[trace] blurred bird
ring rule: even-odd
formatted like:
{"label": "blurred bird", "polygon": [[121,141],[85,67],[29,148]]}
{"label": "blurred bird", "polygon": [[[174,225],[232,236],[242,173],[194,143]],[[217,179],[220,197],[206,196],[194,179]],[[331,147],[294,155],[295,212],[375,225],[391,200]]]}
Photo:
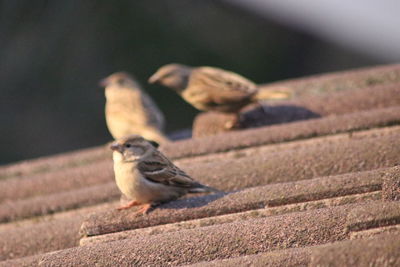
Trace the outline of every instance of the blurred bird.
{"label": "blurred bird", "polygon": [[122,72],[117,72],[100,81],[100,85],[105,87],[105,94],[106,98],[105,113],[107,126],[112,136],[116,139],[132,134],[139,134],[150,140],[161,143],[169,141],[162,132],[164,125],[164,119],[163,115],[151,98],[141,89],[139,84],[135,81],[133,77],[126,73]]}
{"label": "blurred bird", "polygon": [[157,150],[158,144],[154,142],[148,141],[138,135],[131,135],[115,141],[111,146],[113,153],[114,169],[116,182],[118,187],[123,194],[132,200],[125,205],[118,208],[119,210],[123,209],[127,209],[133,206],[142,205],[138,212],[145,214],[153,207],[161,203],[167,202],[178,198],[188,193],[212,192],[216,192],[220,193],[221,191],[201,184],[195,181],[183,171],[173,164],[170,160]]}
{"label": "blurred bird", "polygon": [[169,64],[162,67],[154,74],[149,79],[149,83],[157,83],[169,87],[179,94],[184,99],[196,108],[203,111],[216,111],[228,113],[237,113],[245,106],[253,102],[257,102],[262,99],[280,99],[288,97],[287,92],[282,92],[282,90],[275,91],[273,90],[269,91],[259,90],[257,85],[251,81],[235,73],[214,67],[191,67],[180,64]]}

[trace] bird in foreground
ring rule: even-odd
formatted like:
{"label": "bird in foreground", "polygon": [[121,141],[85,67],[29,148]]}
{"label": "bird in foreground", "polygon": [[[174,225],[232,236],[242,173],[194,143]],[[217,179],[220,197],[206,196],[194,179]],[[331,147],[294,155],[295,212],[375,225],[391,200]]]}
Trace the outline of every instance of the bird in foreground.
{"label": "bird in foreground", "polygon": [[185,100],[196,108],[202,111],[215,111],[229,113],[238,113],[243,107],[253,102],[258,102],[263,99],[267,99],[288,98],[287,93],[280,90],[274,91],[269,91],[259,90],[257,85],[253,82],[236,73],[218,68],[205,66],[201,67],[191,67],[180,64],[169,64],[162,67],[154,74],[149,79],[149,83],[158,83],[172,89],[177,93]]}
{"label": "bird in foreground", "polygon": [[105,87],[105,94],[106,98],[105,113],[107,126],[112,136],[116,139],[132,134],[139,134],[150,140],[161,143],[169,141],[162,132],[164,125],[164,118],[162,113],[157,106],[152,100],[141,88],[132,76],[124,72],[117,72],[100,81],[100,85]]}
{"label": "bird in foreground", "polygon": [[127,198],[132,200],[125,205],[118,208],[120,210],[129,208],[133,206],[142,205],[138,212],[144,214],[148,213],[151,208],[159,204],[167,202],[178,198],[188,193],[194,193],[209,192],[222,193],[218,190],[204,185],[196,181],[175,165],[157,149],[158,144],[154,142],[149,141],[138,135],[130,135],[114,142],[111,146],[113,153],[114,168],[116,183],[119,189]]}

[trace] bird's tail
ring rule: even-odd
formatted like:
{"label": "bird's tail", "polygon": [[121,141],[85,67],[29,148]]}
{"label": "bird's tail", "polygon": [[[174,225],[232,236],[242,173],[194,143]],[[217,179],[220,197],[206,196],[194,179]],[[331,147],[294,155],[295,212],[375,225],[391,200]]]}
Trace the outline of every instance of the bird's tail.
{"label": "bird's tail", "polygon": [[287,87],[280,87],[276,86],[278,87],[264,88],[260,88],[256,95],[254,97],[255,100],[278,100],[287,99],[291,98],[293,94],[293,90]]}
{"label": "bird's tail", "polygon": [[205,193],[209,192],[218,193],[224,193],[224,192],[219,190],[212,187],[207,186],[200,184],[198,184],[198,187],[193,188],[189,189],[189,192],[192,193]]}

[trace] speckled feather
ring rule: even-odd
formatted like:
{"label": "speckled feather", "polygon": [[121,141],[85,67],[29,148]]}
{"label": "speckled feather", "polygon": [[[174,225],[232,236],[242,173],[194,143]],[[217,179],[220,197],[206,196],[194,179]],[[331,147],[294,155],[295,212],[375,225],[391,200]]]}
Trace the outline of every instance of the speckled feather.
{"label": "speckled feather", "polygon": [[116,73],[105,78],[106,92],[106,105],[105,110],[107,126],[115,139],[117,139],[130,134],[140,134],[149,139],[159,142],[165,142],[166,138],[162,135],[162,130],[164,126],[164,118],[162,113],[157,106],[147,94],[142,90],[137,82],[130,76],[124,73]]}
{"label": "speckled feather", "polygon": [[235,73],[212,67],[201,67],[197,68],[194,68],[190,76],[187,88],[182,94],[182,97],[197,108],[201,110],[214,110],[226,112],[235,112],[239,110],[244,106],[252,102],[252,98],[258,91],[257,86],[249,80]]}
{"label": "speckled feather", "polygon": [[195,181],[188,175],[180,169],[169,160],[163,155],[159,151],[155,150],[152,154],[152,156],[150,159],[141,161],[138,164],[138,168],[141,174],[146,178],[153,182],[160,183],[171,186],[187,188],[191,188],[202,187],[202,185]]}

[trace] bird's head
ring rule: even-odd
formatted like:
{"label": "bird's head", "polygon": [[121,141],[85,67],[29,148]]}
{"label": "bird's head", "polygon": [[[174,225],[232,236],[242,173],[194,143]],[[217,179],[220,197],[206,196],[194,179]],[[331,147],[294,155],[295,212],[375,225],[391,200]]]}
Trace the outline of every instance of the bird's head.
{"label": "bird's head", "polygon": [[99,85],[102,87],[115,89],[122,88],[127,88],[137,87],[138,85],[134,78],[129,74],[125,72],[117,72],[112,74],[101,80],[100,79]]}
{"label": "bird's head", "polygon": [[113,156],[114,160],[126,162],[131,162],[140,160],[149,156],[156,150],[159,145],[156,142],[147,140],[142,137],[138,135],[131,135],[124,137],[117,140],[111,144],[110,148],[114,151]]}
{"label": "bird's head", "polygon": [[156,73],[155,73],[149,78],[148,82],[152,84],[157,83],[167,87],[169,87],[179,93],[183,91],[187,86],[192,69],[191,67],[180,64],[171,64],[165,65],[158,69]]}

